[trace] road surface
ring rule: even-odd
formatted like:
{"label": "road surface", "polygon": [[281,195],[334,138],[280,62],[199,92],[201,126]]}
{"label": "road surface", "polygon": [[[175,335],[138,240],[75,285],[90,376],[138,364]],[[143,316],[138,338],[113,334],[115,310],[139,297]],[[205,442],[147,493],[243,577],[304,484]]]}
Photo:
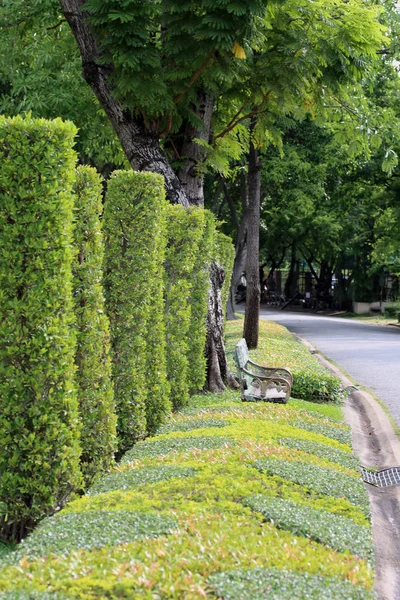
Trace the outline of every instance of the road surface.
{"label": "road surface", "polygon": [[349,319],[336,318],[297,312],[292,312],[273,309],[266,310],[262,308],[260,318],[275,321],[285,326],[292,332],[308,340],[324,354],[349,373],[354,380],[360,385],[368,387],[373,393],[385,403],[396,422],[400,428],[400,328],[367,324]]}

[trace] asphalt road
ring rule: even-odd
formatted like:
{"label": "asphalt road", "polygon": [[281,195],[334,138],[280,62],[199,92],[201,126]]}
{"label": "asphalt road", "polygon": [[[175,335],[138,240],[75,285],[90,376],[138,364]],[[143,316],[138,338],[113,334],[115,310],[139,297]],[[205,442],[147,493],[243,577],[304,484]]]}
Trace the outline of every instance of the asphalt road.
{"label": "asphalt road", "polygon": [[385,403],[396,422],[400,427],[400,328],[366,324],[352,320],[301,313],[277,310],[262,310],[260,317],[267,320],[272,320],[282,324],[292,332],[308,340],[324,354],[347,372],[360,385],[368,387],[379,398]]}

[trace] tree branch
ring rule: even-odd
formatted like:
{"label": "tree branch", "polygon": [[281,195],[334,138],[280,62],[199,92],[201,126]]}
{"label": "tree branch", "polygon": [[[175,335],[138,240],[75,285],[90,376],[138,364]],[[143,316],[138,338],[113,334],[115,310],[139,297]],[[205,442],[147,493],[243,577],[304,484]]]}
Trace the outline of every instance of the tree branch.
{"label": "tree branch", "polygon": [[186,94],[202,73],[211,61],[213,58],[216,50],[217,49],[213,48],[210,54],[201,66],[195,73],[192,77],[188,85],[182,93],[180,94],[174,99],[174,103],[178,105],[179,102]]}

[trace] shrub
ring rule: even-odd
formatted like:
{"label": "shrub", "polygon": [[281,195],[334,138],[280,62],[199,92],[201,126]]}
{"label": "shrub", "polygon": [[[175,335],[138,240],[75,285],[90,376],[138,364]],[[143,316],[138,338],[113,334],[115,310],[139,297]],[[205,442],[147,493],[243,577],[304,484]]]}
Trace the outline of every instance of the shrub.
{"label": "shrub", "polygon": [[230,424],[226,421],[221,419],[205,418],[199,418],[177,422],[173,422],[164,426],[156,433],[163,434],[180,431],[186,432],[205,428],[225,427]]}
{"label": "shrub", "polygon": [[216,236],[215,253],[215,259],[223,268],[225,272],[225,277],[221,292],[222,304],[224,315],[224,319],[225,321],[226,307],[228,302],[235,255],[235,248],[231,238],[220,232],[218,232]]}
{"label": "shrub", "polygon": [[133,448],[125,454],[121,462],[123,464],[128,463],[135,459],[162,456],[172,453],[183,452],[194,449],[201,450],[206,450],[220,448],[228,444],[235,444],[234,440],[224,437],[219,436],[213,437],[201,436],[203,437],[186,437],[158,439],[153,441],[148,441],[139,443]]}
{"label": "shrub", "polygon": [[391,303],[387,303],[385,307],[384,312],[385,317],[390,318],[397,318],[400,322],[400,302],[389,302]]}
{"label": "shrub", "polygon": [[105,286],[106,304],[110,320],[113,357],[113,376],[117,415],[117,426],[120,451],[132,446],[134,442],[156,429],[164,420],[170,409],[166,378],[163,288],[161,273],[164,261],[165,241],[164,229],[166,204],[163,178],[156,174],[116,171],[109,181],[104,215],[105,253]]}
{"label": "shrub", "polygon": [[99,510],[82,513],[62,513],[47,519],[40,524],[33,535],[28,537],[18,548],[12,556],[13,562],[17,562],[25,557],[42,557],[51,554],[66,554],[73,550],[83,550],[87,551],[97,548],[130,542],[139,539],[156,537],[160,535],[167,534],[177,529],[177,524],[175,520],[155,513],[136,511],[103,511]]}
{"label": "shrub", "polygon": [[364,588],[333,578],[317,576],[306,573],[298,573],[288,570],[254,568],[218,573],[211,576],[208,581],[217,593],[217,595],[225,600],[261,600],[293,600],[294,598],[312,600],[372,600],[376,597]]}
{"label": "shrub", "polygon": [[0,443],[0,538],[20,538],[43,516],[54,511],[81,482],[79,467],[79,441],[77,401],[73,382],[75,343],[73,308],[71,289],[73,181],[76,156],[72,148],[76,129],[71,123],[16,117],[12,119],[0,118]]}
{"label": "shrub", "polygon": [[192,394],[203,388],[206,381],[206,360],[205,351],[207,328],[208,293],[210,285],[209,276],[209,271],[215,239],[215,219],[211,212],[204,210],[203,213],[204,218],[203,231],[199,244],[197,255],[193,270],[193,282],[189,300],[190,304],[190,318],[188,334],[188,350],[187,357],[189,366],[188,371],[189,393]]}
{"label": "shrub", "polygon": [[111,369],[109,331],[109,322],[104,310],[104,300],[102,284],[103,241],[99,215],[102,211],[102,188],[101,181],[95,170],[90,167],[78,167],[75,188],[75,221],[74,238],[76,253],[73,269],[73,286],[77,335],[77,349],[76,353],[78,398],[82,423],[81,440],[82,453],[81,458],[82,471],[88,485],[98,473],[106,470],[112,465],[116,442],[116,422],[113,387],[111,380]]}
{"label": "shrub", "polygon": [[339,427],[323,423],[313,423],[305,421],[291,421],[290,424],[294,426],[305,430],[311,432],[317,433],[329,438],[333,439],[337,441],[342,444],[346,444],[351,446],[351,434],[349,428]]}
{"label": "shrub", "polygon": [[358,506],[364,510],[365,514],[369,515],[369,501],[363,485],[361,481],[336,471],[318,466],[296,461],[297,462],[285,462],[274,459],[262,459],[253,463],[256,468],[262,472],[278,476],[286,480],[294,482],[306,487],[313,491],[337,498],[345,498],[350,501],[353,505]]}
{"label": "shrub", "polygon": [[[203,208],[186,209],[179,205],[170,205],[167,210],[168,220],[167,236],[168,240],[165,267],[166,326],[167,354],[167,369],[171,390],[171,399],[175,410],[187,404],[189,397],[189,387],[194,387],[202,376],[203,362],[192,355],[204,352],[204,345],[199,346],[195,340],[195,345],[191,350],[189,334],[199,327],[191,325],[191,318],[204,320],[204,312],[201,305],[201,298],[205,288],[204,280],[199,284],[193,308],[200,311],[199,316],[192,312],[191,296],[195,281],[194,270],[199,268],[198,256],[205,225],[205,216]],[[196,371],[192,379],[190,372],[192,367],[189,361],[189,356],[194,363]]]}
{"label": "shrub", "polygon": [[278,442],[291,448],[306,452],[325,459],[343,466],[349,469],[355,469],[359,468],[359,461],[352,453],[337,449],[332,447],[307,440],[301,440],[293,438],[282,438]]}
{"label": "shrub", "polygon": [[90,489],[87,495],[91,496],[112,491],[121,490],[136,490],[138,486],[156,483],[163,481],[167,481],[174,478],[181,478],[192,477],[197,474],[197,470],[192,468],[169,466],[164,466],[136,469],[126,469],[122,471],[117,471],[107,474]]}
{"label": "shrub", "polygon": [[259,494],[245,500],[244,504],[256,512],[260,512],[267,521],[271,521],[276,527],[289,531],[296,535],[307,537],[315,541],[326,545],[342,553],[347,551],[362,558],[372,558],[373,554],[372,541],[369,528],[355,523],[350,519],[333,514],[327,511],[314,509],[286,499],[272,498]]}

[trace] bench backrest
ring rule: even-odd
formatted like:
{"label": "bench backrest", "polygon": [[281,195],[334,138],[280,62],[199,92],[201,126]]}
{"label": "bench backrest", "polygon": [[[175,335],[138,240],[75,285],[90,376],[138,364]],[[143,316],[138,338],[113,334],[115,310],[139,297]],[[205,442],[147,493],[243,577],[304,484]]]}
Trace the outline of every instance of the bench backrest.
{"label": "bench backrest", "polygon": [[237,343],[236,348],[236,356],[237,362],[240,368],[244,368],[249,359],[249,354],[247,344],[245,338],[243,338]]}

